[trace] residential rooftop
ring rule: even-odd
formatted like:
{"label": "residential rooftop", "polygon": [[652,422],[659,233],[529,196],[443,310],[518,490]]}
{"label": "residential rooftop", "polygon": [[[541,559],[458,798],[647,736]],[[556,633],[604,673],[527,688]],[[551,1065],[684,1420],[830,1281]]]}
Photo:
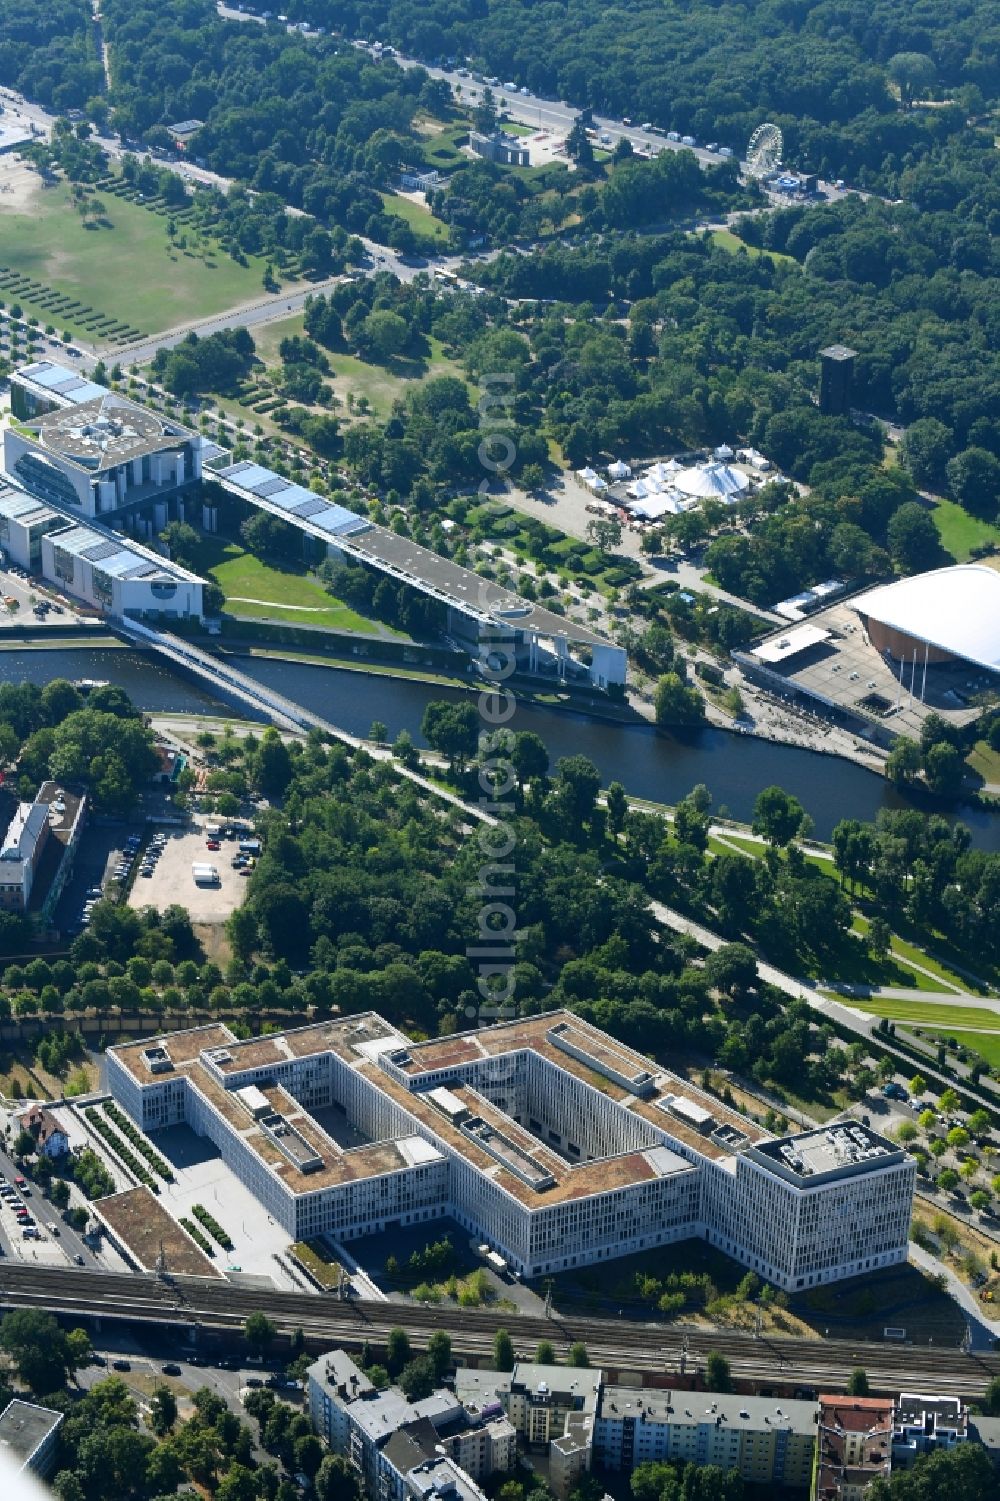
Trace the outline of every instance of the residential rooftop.
{"label": "residential rooftop", "polygon": [[719,1426],[733,1430],[786,1432],[811,1437],[816,1433],[817,1407],[814,1401],[733,1394],[719,1395],[708,1392],[639,1388],[621,1385],[605,1385],[601,1392],[598,1417],[615,1419],[633,1418],[641,1422],[666,1424],[680,1427]]}
{"label": "residential rooftop", "polygon": [[18,1469],[24,1469],[43,1442],[63,1421],[63,1414],[20,1399],[14,1398],[0,1414],[0,1450],[11,1458]]}

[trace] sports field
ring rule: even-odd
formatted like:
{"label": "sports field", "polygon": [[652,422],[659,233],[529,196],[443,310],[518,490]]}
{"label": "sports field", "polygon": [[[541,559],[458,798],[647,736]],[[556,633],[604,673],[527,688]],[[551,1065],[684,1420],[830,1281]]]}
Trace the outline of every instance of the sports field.
{"label": "sports field", "polygon": [[[166,217],[110,194],[96,194],[103,208],[100,227],[86,227],[65,182],[43,187],[40,180],[8,206],[0,196],[0,265],[7,266],[106,315],[149,333],[197,320],[248,301],[261,294],[263,262],[252,257],[248,266],[239,266],[220,250],[180,250],[169,242]],[[27,314],[35,311],[48,322],[44,308],[33,309],[27,296],[18,297]],[[76,333],[71,315],[58,321]]]}

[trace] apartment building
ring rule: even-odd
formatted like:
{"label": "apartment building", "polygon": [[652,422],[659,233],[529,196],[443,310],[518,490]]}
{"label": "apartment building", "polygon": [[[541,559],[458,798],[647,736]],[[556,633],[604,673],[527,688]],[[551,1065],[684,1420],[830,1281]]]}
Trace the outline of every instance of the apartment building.
{"label": "apartment building", "polygon": [[829,1395],[819,1397],[818,1458],[813,1501],[862,1501],[870,1484],[877,1478],[889,1479],[892,1462],[893,1403],[890,1399]]}
{"label": "apartment building", "polygon": [[[429,1476],[445,1496],[451,1486],[467,1501],[470,1487],[476,1501],[481,1494],[475,1481],[512,1468],[516,1455],[515,1431],[500,1409],[483,1414],[468,1411],[456,1393],[440,1388],[424,1399],[410,1402],[397,1386],[378,1391],[344,1351],[336,1349],[321,1357],[308,1369],[307,1387],[310,1416],[318,1433],[334,1451],[344,1454],[359,1473],[371,1501],[408,1501],[408,1496],[429,1494],[426,1483]],[[423,1476],[415,1491],[412,1475]]]}
{"label": "apartment building", "polygon": [[8,1457],[15,1471],[29,1472],[43,1479],[47,1478],[54,1463],[58,1431],[65,1414],[19,1399],[13,1399],[0,1414],[0,1451]]}
{"label": "apartment building", "polygon": [[615,1385],[603,1385],[595,1418],[593,1444],[594,1458],[602,1467],[627,1473],[647,1462],[673,1461],[680,1464],[713,1465],[738,1472],[745,1482],[774,1492],[807,1490],[811,1482],[817,1430],[817,1410],[815,1402],[683,1391],[651,1390]]}
{"label": "apartment building", "polygon": [[908,1468],[919,1458],[938,1449],[950,1449],[969,1438],[969,1412],[959,1397],[905,1393],[900,1394],[893,1413],[891,1444],[893,1468]]}
{"label": "apartment building", "polygon": [[[413,1045],[374,1012],[241,1042],[220,1024],[108,1049],[108,1081],[114,1096],[145,1131],[183,1121],[215,1143],[232,1170],[294,1239],[328,1232],[341,1240],[449,1216],[527,1278],[701,1235],[782,1288],[796,1290],[905,1260],[915,1165],[899,1146],[854,1123],[776,1140],[713,1098],[567,1012],[557,1012]],[[345,1151],[323,1124],[345,1118],[365,1141]]]}

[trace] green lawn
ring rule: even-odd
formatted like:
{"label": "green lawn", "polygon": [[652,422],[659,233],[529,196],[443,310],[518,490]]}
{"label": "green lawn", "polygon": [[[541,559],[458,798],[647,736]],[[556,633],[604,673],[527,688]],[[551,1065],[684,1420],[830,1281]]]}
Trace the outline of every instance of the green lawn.
{"label": "green lawn", "polygon": [[994,1032],[990,1033],[948,1030],[947,1035],[956,1039],[960,1045],[976,1052],[992,1067],[1000,1066],[1000,1034]]}
{"label": "green lawn", "polygon": [[436,239],[444,243],[448,240],[449,227],[434,215],[426,205],[391,193],[380,193],[386,212],[401,218],[418,234]]}
{"label": "green lawn", "polygon": [[935,1003],[918,1000],[882,997],[850,998],[849,1004],[853,1007],[890,1020],[908,1022],[918,1026],[931,1028],[955,1036],[954,1027],[974,1027],[988,1033],[1000,1033],[1000,1012],[945,1002]]}
{"label": "green lawn", "polygon": [[[109,194],[99,195],[111,227],[87,229],[73,205],[67,184],[39,187],[28,213],[0,211],[0,262],[94,308],[98,312],[149,333],[208,316],[260,296],[263,262],[252,257],[248,267],[241,267],[220,251],[188,253],[172,248],[166,233],[167,217]],[[32,308],[27,297],[17,296],[26,312],[37,311],[43,319],[77,332],[72,316]],[[83,338],[95,337],[81,330]]]}
{"label": "green lawn", "polygon": [[281,570],[242,550],[236,543],[217,538],[204,537],[199,551],[198,570],[211,576],[226,595],[226,611],[242,618],[276,620],[302,626],[316,626],[371,635],[383,633],[398,634],[362,616],[345,604],[337,600],[304,572]]}
{"label": "green lawn", "polygon": [[942,499],[937,502],[930,513],[938,530],[943,548],[958,562],[966,561],[974,547],[991,542],[1000,544],[1000,527],[972,516],[964,508],[953,501]]}
{"label": "green lawn", "polygon": [[972,770],[980,775],[986,783],[995,784],[1000,784],[1000,752],[993,750],[986,741],[978,741],[966,757],[966,761]]}
{"label": "green lawn", "polygon": [[777,252],[762,249],[748,244],[727,228],[711,232],[710,239],[717,246],[734,254],[744,251],[752,258],[766,256],[778,263],[783,262],[792,265],[798,266],[798,262],[793,257]]}
{"label": "green lawn", "polygon": [[[429,359],[422,362],[400,359],[381,365],[365,361],[353,355],[325,351],[330,367],[329,380],[342,404],[338,414],[349,419],[346,402],[348,393],[367,399],[372,413],[381,418],[387,418],[396,399],[405,396],[406,390],[415,382],[444,375],[465,379],[462,368],[448,357],[439,341],[431,337],[428,341],[430,352]],[[280,363],[279,346],[283,339],[305,333],[302,314],[261,325],[253,334],[258,355],[267,366],[274,367]],[[253,421],[264,420],[251,413]],[[470,399],[476,400],[470,385]]]}

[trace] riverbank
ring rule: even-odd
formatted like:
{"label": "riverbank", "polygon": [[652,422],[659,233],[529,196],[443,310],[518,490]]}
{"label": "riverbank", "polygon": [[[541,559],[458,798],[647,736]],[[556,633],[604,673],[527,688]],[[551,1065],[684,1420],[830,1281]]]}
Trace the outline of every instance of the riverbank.
{"label": "riverbank", "polygon": [[[595,763],[604,785],[618,779],[631,795],[673,806],[700,782],[711,790],[715,807],[740,822],[751,822],[756,798],[762,788],[776,783],[798,798],[814,820],[816,838],[829,839],[836,823],[846,816],[874,822],[882,808],[914,808],[941,813],[941,805],[925,797],[899,792],[886,779],[844,759],[707,726],[678,736],[641,721],[605,721],[565,703],[556,708],[539,697],[532,703],[518,695],[509,728],[534,732],[545,742],[553,767],[561,757],[582,754]],[[465,703],[473,685],[452,686],[347,671],[339,666],[260,657],[241,660],[241,671],[355,736],[366,737],[374,720],[384,723],[390,741],[405,728],[419,748],[426,748],[419,728],[428,702],[439,699]],[[45,684],[54,677],[104,679],[120,685],[146,714],[212,714],[224,720],[243,716],[214,697],[204,685],[181,678],[165,661],[117,644],[114,649],[0,650],[0,682]],[[1000,851],[1000,821],[983,809],[962,809],[957,813],[970,828],[976,847]]]}

